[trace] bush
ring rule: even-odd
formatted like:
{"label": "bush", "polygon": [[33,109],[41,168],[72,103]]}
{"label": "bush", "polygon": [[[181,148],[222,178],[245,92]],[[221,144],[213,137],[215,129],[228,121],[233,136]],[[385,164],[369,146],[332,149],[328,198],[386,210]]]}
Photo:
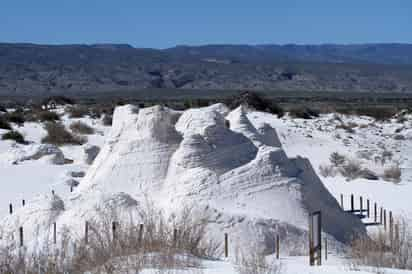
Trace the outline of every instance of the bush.
{"label": "bush", "polygon": [[37,119],[42,122],[51,122],[60,120],[60,116],[57,113],[49,111],[41,111],[36,114]]}
{"label": "bush", "polygon": [[104,126],[111,126],[113,122],[113,116],[108,114],[105,114],[102,121]]}
{"label": "bush", "polygon": [[319,167],[319,171],[322,176],[326,178],[327,177],[335,177],[337,172],[336,173],[336,169],[332,166],[328,166],[320,165]]}
{"label": "bush", "polygon": [[94,134],[94,129],[86,124],[82,122],[78,121],[79,122],[75,122],[70,125],[70,128],[74,133],[87,135]]}
{"label": "bush", "polygon": [[388,181],[392,181],[398,183],[396,182],[400,182],[401,178],[401,174],[402,174],[400,167],[397,165],[390,167],[385,169],[384,172],[383,178]]}
{"label": "bush", "polygon": [[0,116],[0,129],[11,130],[12,128],[9,122],[2,116]]}
{"label": "bush", "polygon": [[340,173],[346,178],[350,180],[356,179],[362,175],[362,169],[361,164],[359,161],[351,160],[347,160],[346,163],[339,168]]}
{"label": "bush", "polygon": [[227,104],[229,108],[234,109],[241,105],[246,105],[259,111],[263,111],[278,115],[278,117],[282,117],[284,115],[284,111],[281,107],[270,100],[253,92],[244,92],[229,100]]}
{"label": "bush", "polygon": [[345,156],[338,153],[339,152],[334,152],[330,155],[329,159],[332,164],[336,167],[340,166],[344,164],[346,160],[346,158]]}
{"label": "bush", "polygon": [[309,119],[315,118],[319,117],[319,111],[306,107],[296,107],[289,110],[289,112],[290,116],[294,118]]}
{"label": "bush", "polygon": [[382,121],[387,120],[393,117],[397,113],[397,109],[392,107],[377,107],[370,106],[368,107],[361,107],[353,108],[337,109],[337,112],[344,114],[351,115],[357,115],[368,116],[373,118],[378,121]]}
{"label": "bush", "polygon": [[237,273],[242,274],[278,274],[282,273],[282,267],[281,263],[272,262],[268,264],[266,257],[260,252],[255,248],[248,248],[246,252],[240,252],[239,249],[236,253],[235,262],[235,269]]}
{"label": "bush", "polygon": [[21,144],[26,144],[27,142],[25,140],[23,135],[17,131],[10,131],[2,135],[2,140],[13,140],[18,143]]}
{"label": "bush", "polygon": [[66,107],[66,112],[69,113],[69,117],[72,118],[81,118],[85,116],[90,114],[90,111],[88,107],[84,105],[74,105],[76,106],[71,106],[67,108]]}
{"label": "bush", "polygon": [[42,139],[42,143],[47,143],[57,145],[80,145],[85,143],[86,139],[73,134],[66,130],[66,128],[60,123],[52,123],[48,122],[45,126],[45,128],[47,132],[47,136]]}
{"label": "bush", "polygon": [[14,111],[15,112],[5,114],[5,116],[4,116],[9,122],[14,123],[21,125],[24,124],[25,120],[24,114],[23,111],[18,110]]}

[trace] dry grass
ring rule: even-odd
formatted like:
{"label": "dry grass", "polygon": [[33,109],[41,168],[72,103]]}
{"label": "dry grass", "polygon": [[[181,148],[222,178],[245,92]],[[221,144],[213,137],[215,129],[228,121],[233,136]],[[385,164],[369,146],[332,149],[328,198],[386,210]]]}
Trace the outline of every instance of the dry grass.
{"label": "dry grass", "polygon": [[[88,243],[70,234],[68,230],[64,231],[57,245],[45,244],[43,249],[33,254],[29,254],[22,249],[16,253],[17,248],[14,244],[0,248],[0,273],[45,273],[52,274],[75,273],[100,273],[110,274],[139,273],[146,268],[154,268],[159,273],[177,273],[183,269],[194,269],[198,274],[201,266],[200,257],[219,257],[218,247],[205,239],[208,218],[200,216],[190,209],[186,209],[172,221],[168,220],[160,213],[151,206],[138,213],[144,226],[142,231],[140,224],[135,224],[132,220],[121,222],[115,210],[98,209],[99,213],[97,219],[89,221],[89,232]],[[114,233],[112,223],[116,222],[116,228]]]}
{"label": "dry grass", "polygon": [[391,182],[399,183],[401,179],[401,175],[402,173],[400,168],[399,165],[395,165],[385,169],[384,172],[383,178],[388,181],[393,181]]}
{"label": "dry grass", "polygon": [[383,273],[383,268],[395,268],[412,270],[412,233],[408,224],[403,218],[399,225],[399,236],[394,235],[391,242],[391,238],[387,232],[379,232],[371,235],[370,238],[363,238],[353,241],[351,248],[351,263],[353,267],[359,269],[360,266],[368,266],[373,268],[375,273]]}
{"label": "dry grass", "polygon": [[280,262],[268,262],[267,258],[255,248],[249,248],[246,250],[237,250],[235,260],[235,268],[237,273],[242,274],[278,274],[282,273],[282,266]]}

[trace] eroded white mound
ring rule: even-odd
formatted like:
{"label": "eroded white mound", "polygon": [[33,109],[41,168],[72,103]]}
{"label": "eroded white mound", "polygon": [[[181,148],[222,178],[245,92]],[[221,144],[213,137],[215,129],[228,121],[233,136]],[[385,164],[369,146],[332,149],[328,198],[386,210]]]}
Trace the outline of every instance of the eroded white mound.
{"label": "eroded white mound", "polygon": [[[349,241],[354,233],[364,233],[364,228],[359,219],[342,211],[336,202],[313,171],[309,161],[301,158],[289,159],[282,149],[275,130],[266,124],[255,126],[247,119],[246,110],[241,107],[229,113],[225,105],[220,104],[200,109],[192,109],[181,113],[159,106],[138,110],[132,106],[119,107],[115,111],[112,131],[105,145],[75,192],[67,201],[62,201],[65,207],[51,211],[48,203],[40,201],[6,218],[3,228],[4,233],[15,231],[18,226],[28,224],[33,227],[42,227],[41,231],[47,231],[50,219],[81,233],[83,222],[98,214],[97,209],[112,205],[127,218],[138,218],[136,212],[146,200],[152,200],[157,207],[169,213],[177,212],[185,206],[193,206],[201,213],[206,213],[211,216],[209,237],[221,238],[223,231],[229,232],[238,244],[256,242],[268,252],[273,251],[273,237],[278,233],[287,240],[304,238],[309,213],[318,210],[323,212],[324,231],[340,241]],[[34,236],[27,235],[28,239],[34,240]]]}

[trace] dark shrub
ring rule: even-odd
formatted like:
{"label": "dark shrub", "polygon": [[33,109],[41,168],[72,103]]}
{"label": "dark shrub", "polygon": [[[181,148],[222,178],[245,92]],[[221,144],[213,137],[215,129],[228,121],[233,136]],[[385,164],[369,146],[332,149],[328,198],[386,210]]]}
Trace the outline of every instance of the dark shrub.
{"label": "dark shrub", "polygon": [[48,122],[45,126],[45,128],[47,132],[47,136],[42,139],[42,143],[47,143],[57,145],[80,145],[85,143],[87,139],[74,135],[65,128],[63,124],[59,123],[54,123]]}
{"label": "dark shrub", "polygon": [[108,114],[105,114],[103,118],[103,125],[107,126],[111,126],[113,121],[113,116]]}
{"label": "dark shrub", "polygon": [[18,125],[24,124],[25,120],[24,114],[23,111],[19,110],[13,111],[15,112],[5,114],[6,119],[10,122],[13,123],[20,124]]}
{"label": "dark shrub", "polygon": [[284,114],[284,112],[282,108],[273,102],[268,99],[261,96],[255,93],[251,92],[244,92],[227,102],[227,104],[232,110],[240,105],[245,105],[253,108],[257,110],[258,111],[263,111],[278,115],[278,117],[282,117]]}
{"label": "dark shrub", "polygon": [[378,107],[369,106],[371,107],[347,108],[341,109],[337,108],[337,112],[344,114],[360,115],[367,116],[374,118],[375,120],[382,121],[387,120],[391,118],[396,114],[398,110],[396,108],[390,107]]}
{"label": "dark shrub", "polygon": [[56,121],[60,120],[60,116],[57,113],[49,111],[42,111],[36,114],[36,115],[38,118],[38,120],[43,122],[50,121],[48,122]]}
{"label": "dark shrub", "polygon": [[290,109],[289,113],[291,117],[296,118],[306,119],[310,119],[314,118],[319,117],[319,112],[316,110],[306,107],[297,107]]}
{"label": "dark shrub", "polygon": [[68,111],[70,119],[71,118],[81,118],[85,116],[90,114],[90,111],[88,107],[84,105],[77,105],[75,106],[71,106],[65,109],[67,113]]}
{"label": "dark shrub", "polygon": [[79,122],[75,122],[70,125],[70,129],[75,133],[80,134],[89,135],[94,133],[94,129],[86,124],[82,122],[78,121]]}
{"label": "dark shrub", "polygon": [[1,116],[0,117],[0,129],[2,129],[11,130],[12,128],[10,124],[5,117]]}
{"label": "dark shrub", "polygon": [[47,98],[42,101],[42,105],[45,105],[49,103],[50,102],[54,101],[56,104],[61,105],[67,105],[67,104],[71,105],[75,104],[75,100],[71,98],[63,96],[52,96]]}
{"label": "dark shrub", "polygon": [[26,144],[26,142],[23,135],[17,131],[10,131],[2,135],[2,140],[13,140],[18,143],[22,144]]}

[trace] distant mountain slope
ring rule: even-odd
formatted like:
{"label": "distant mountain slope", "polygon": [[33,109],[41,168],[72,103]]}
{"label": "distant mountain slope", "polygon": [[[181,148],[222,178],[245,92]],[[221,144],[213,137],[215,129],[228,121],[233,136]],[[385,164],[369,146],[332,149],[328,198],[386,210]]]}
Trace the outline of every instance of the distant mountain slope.
{"label": "distant mountain slope", "polygon": [[314,46],[310,45],[259,45],[255,46],[235,45],[179,46],[163,50],[135,48],[128,45],[102,44],[96,45],[56,45],[8,44],[0,44],[0,95],[42,95],[54,93],[112,92],[122,90],[137,90],[147,88],[223,89],[245,89],[266,90],[271,89],[301,91],[339,91],[412,92],[412,45],[406,44],[325,45]]}

